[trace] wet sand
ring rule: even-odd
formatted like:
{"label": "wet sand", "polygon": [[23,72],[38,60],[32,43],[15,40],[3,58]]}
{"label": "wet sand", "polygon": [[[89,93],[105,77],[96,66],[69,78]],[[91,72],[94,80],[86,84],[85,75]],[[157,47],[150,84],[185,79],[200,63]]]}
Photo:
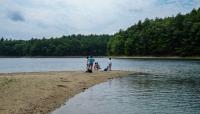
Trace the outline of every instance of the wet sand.
{"label": "wet sand", "polygon": [[64,71],[62,72],[49,72],[27,73],[1,73],[0,76],[0,114],[45,114],[50,112],[54,110],[60,106],[68,99],[90,87],[94,85],[105,81],[109,79],[126,76],[132,72],[122,71],[101,72],[87,73],[80,71]]}

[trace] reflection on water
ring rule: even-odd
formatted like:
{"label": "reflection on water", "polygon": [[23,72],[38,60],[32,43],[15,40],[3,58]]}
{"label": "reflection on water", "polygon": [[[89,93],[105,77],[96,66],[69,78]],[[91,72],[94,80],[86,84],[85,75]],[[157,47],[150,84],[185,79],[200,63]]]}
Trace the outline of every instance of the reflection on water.
{"label": "reflection on water", "polygon": [[77,95],[73,98],[68,101],[65,105],[51,113],[54,114],[167,114],[165,113],[174,114],[200,114],[200,75],[196,76],[195,78],[191,77],[186,77],[182,76],[181,78],[177,77],[171,78],[171,76],[163,75],[137,75],[135,76],[131,76],[118,79],[108,80],[110,81],[95,86],[90,88],[84,92]]}

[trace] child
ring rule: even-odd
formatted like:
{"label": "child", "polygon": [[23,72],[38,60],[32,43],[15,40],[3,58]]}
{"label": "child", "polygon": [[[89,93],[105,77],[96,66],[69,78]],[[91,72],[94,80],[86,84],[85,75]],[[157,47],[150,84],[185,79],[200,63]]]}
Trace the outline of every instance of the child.
{"label": "child", "polygon": [[94,69],[97,70],[101,69],[99,64],[97,63],[99,62],[95,62]]}

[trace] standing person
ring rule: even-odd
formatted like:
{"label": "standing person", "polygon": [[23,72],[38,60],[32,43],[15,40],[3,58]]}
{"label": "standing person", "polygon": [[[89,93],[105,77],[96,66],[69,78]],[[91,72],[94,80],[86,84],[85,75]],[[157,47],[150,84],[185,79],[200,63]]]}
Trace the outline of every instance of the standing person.
{"label": "standing person", "polygon": [[111,71],[112,63],[111,58],[109,58],[108,63],[108,71]]}
{"label": "standing person", "polygon": [[94,64],[95,60],[91,55],[88,59],[89,65],[89,71],[90,69],[92,73],[93,66],[93,62]]}

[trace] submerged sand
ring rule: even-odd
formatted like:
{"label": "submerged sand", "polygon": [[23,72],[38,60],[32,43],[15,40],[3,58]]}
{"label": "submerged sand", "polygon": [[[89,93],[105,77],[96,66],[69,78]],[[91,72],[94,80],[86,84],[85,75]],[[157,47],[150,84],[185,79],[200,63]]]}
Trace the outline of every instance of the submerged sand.
{"label": "submerged sand", "polygon": [[76,94],[81,92],[90,87],[96,84],[106,81],[106,80],[123,76],[127,76],[131,72],[121,71],[101,72],[87,73],[79,71],[68,71],[66,72],[52,72],[30,73],[16,73],[0,74],[0,114],[42,114],[50,112],[57,108],[61,105],[68,99],[72,97]]}

